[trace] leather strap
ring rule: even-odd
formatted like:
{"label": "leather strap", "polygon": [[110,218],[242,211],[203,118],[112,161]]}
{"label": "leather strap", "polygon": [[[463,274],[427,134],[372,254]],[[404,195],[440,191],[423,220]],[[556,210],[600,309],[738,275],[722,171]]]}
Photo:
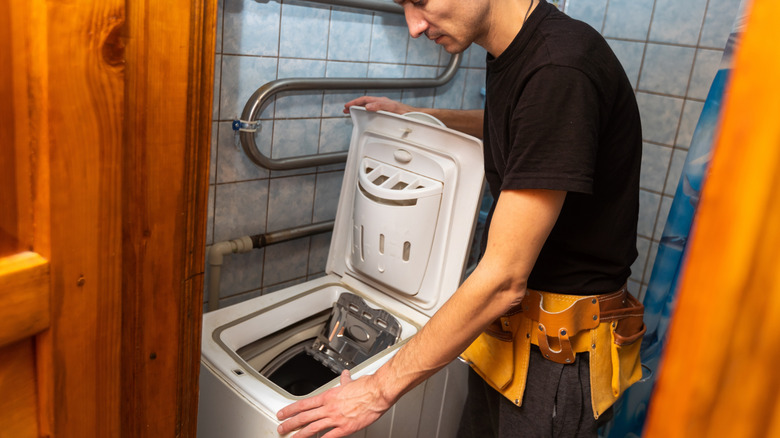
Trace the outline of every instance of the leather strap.
{"label": "leather strap", "polygon": [[620,290],[610,293],[587,296],[560,294],[529,289],[525,297],[520,304],[514,307],[503,317],[493,322],[486,330],[488,334],[502,340],[510,341],[513,335],[507,322],[508,317],[522,312],[524,316],[534,322],[535,333],[531,338],[533,344],[538,345],[544,356],[555,362],[565,364],[574,362],[576,353],[589,350],[590,342],[576,342],[572,346],[572,339],[586,330],[595,329],[601,322],[614,321],[618,323],[616,330],[616,342],[628,343],[643,335],[645,330],[642,319],[643,307],[627,290],[625,284]]}

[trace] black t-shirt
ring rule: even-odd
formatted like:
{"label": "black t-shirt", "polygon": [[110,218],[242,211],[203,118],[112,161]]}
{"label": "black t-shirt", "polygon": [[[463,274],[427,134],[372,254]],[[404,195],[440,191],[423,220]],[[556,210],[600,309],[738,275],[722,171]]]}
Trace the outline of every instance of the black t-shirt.
{"label": "black t-shirt", "polygon": [[497,199],[501,190],[526,189],[550,189],[568,191],[559,217],[541,252],[529,278],[528,288],[570,294],[590,294],[617,290],[629,278],[631,265],[636,258],[636,233],[639,205],[638,197],[641,156],[641,130],[639,114],[633,90],[620,63],[600,34],[586,24],[571,18],[542,0],[509,47],[497,58],[487,55],[487,87],[484,131],[486,176],[493,196]]}

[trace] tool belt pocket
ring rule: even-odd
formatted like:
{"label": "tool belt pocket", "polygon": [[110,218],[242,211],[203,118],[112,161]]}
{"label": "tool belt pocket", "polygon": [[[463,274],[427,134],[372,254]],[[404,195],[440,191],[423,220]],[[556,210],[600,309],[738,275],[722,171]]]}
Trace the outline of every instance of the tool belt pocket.
{"label": "tool belt pocket", "polygon": [[639,301],[627,292],[618,303],[604,303],[600,318],[601,322],[595,333],[590,365],[591,375],[591,393],[594,415],[598,416],[611,406],[626,389],[642,377],[640,354],[641,340],[646,330],[643,320],[644,307]]}
{"label": "tool belt pocket", "polygon": [[530,344],[529,334],[531,321],[523,317],[521,313],[502,317],[491,324],[467,349],[461,356],[471,367],[478,374],[491,386],[516,405],[520,405],[525,387],[529,360]]}

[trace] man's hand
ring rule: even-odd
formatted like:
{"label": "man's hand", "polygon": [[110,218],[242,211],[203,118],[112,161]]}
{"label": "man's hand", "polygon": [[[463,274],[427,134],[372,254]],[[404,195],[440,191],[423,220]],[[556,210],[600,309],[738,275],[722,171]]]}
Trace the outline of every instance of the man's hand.
{"label": "man's hand", "polygon": [[375,421],[392,406],[393,401],[385,400],[373,380],[373,376],[366,376],[352,381],[348,370],[344,370],[340,378],[340,385],[327,391],[322,394],[296,402],[284,408],[277,413],[278,419],[283,421],[278,430],[280,436],[289,433],[296,429],[301,429],[292,437],[297,438],[304,438],[314,436],[318,432],[333,428],[321,438],[334,438],[343,437],[366,427]]}
{"label": "man's hand", "polygon": [[404,114],[410,112],[419,111],[419,109],[390,99],[386,97],[362,96],[351,101],[345,104],[344,113],[348,115],[350,106],[362,106],[371,111],[378,111],[380,110],[398,114]]}
{"label": "man's hand", "polygon": [[370,111],[378,111],[380,110],[402,115],[411,112],[420,112],[428,114],[436,118],[445,124],[449,128],[454,129],[481,139],[483,135],[482,131],[484,114],[483,110],[461,110],[430,108],[419,108],[404,104],[390,99],[386,97],[363,96],[350,101],[345,104],[344,113],[348,114],[350,106],[363,106]]}

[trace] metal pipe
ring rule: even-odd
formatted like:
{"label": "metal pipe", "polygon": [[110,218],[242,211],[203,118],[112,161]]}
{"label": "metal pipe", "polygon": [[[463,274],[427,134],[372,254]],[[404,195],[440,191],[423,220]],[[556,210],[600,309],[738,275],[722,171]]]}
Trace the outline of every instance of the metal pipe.
{"label": "metal pipe", "polygon": [[299,238],[328,232],[333,229],[335,221],[331,220],[292,228],[269,233],[241,237],[227,241],[217,242],[207,247],[207,258],[208,298],[207,305],[208,311],[218,310],[219,306],[221,269],[225,255],[232,254],[246,253],[259,248]]}
{"label": "metal pipe", "polygon": [[[462,58],[462,53],[451,55],[450,60],[444,71],[435,78],[285,78],[268,82],[255,91],[246,103],[241,116],[241,122],[248,123],[258,120],[261,110],[269,99],[279,92],[288,91],[321,90],[399,89],[433,88],[444,85],[454,78]],[[340,152],[274,159],[263,154],[255,142],[255,129],[241,129],[240,134],[240,141],[243,149],[252,162],[259,166],[272,170],[291,170],[346,162],[347,152]],[[377,0],[307,0],[318,3],[359,8],[392,13],[403,13],[403,8],[396,3]]]}
{"label": "metal pipe", "polygon": [[269,233],[251,236],[253,248],[262,248],[266,246],[286,241],[331,231],[333,229],[335,221],[331,220],[292,228]]}
{"label": "metal pipe", "polygon": [[378,0],[308,0],[308,1],[322,4],[349,7],[370,10],[380,12],[386,12],[404,14],[403,7],[394,2]]}
{"label": "metal pipe", "polygon": [[[452,56],[444,72],[435,78],[376,78],[372,79],[360,78],[287,78],[269,82],[260,87],[248,100],[243,111],[241,121],[256,121],[264,105],[271,97],[280,92],[287,91],[316,90],[394,89],[431,88],[441,86],[449,82],[455,76],[463,54],[458,53]],[[240,131],[240,137],[241,145],[249,158],[256,164],[267,169],[276,170],[289,170],[340,163],[346,161],[347,152],[342,152],[273,159],[263,154],[256,143],[254,131]]]}

